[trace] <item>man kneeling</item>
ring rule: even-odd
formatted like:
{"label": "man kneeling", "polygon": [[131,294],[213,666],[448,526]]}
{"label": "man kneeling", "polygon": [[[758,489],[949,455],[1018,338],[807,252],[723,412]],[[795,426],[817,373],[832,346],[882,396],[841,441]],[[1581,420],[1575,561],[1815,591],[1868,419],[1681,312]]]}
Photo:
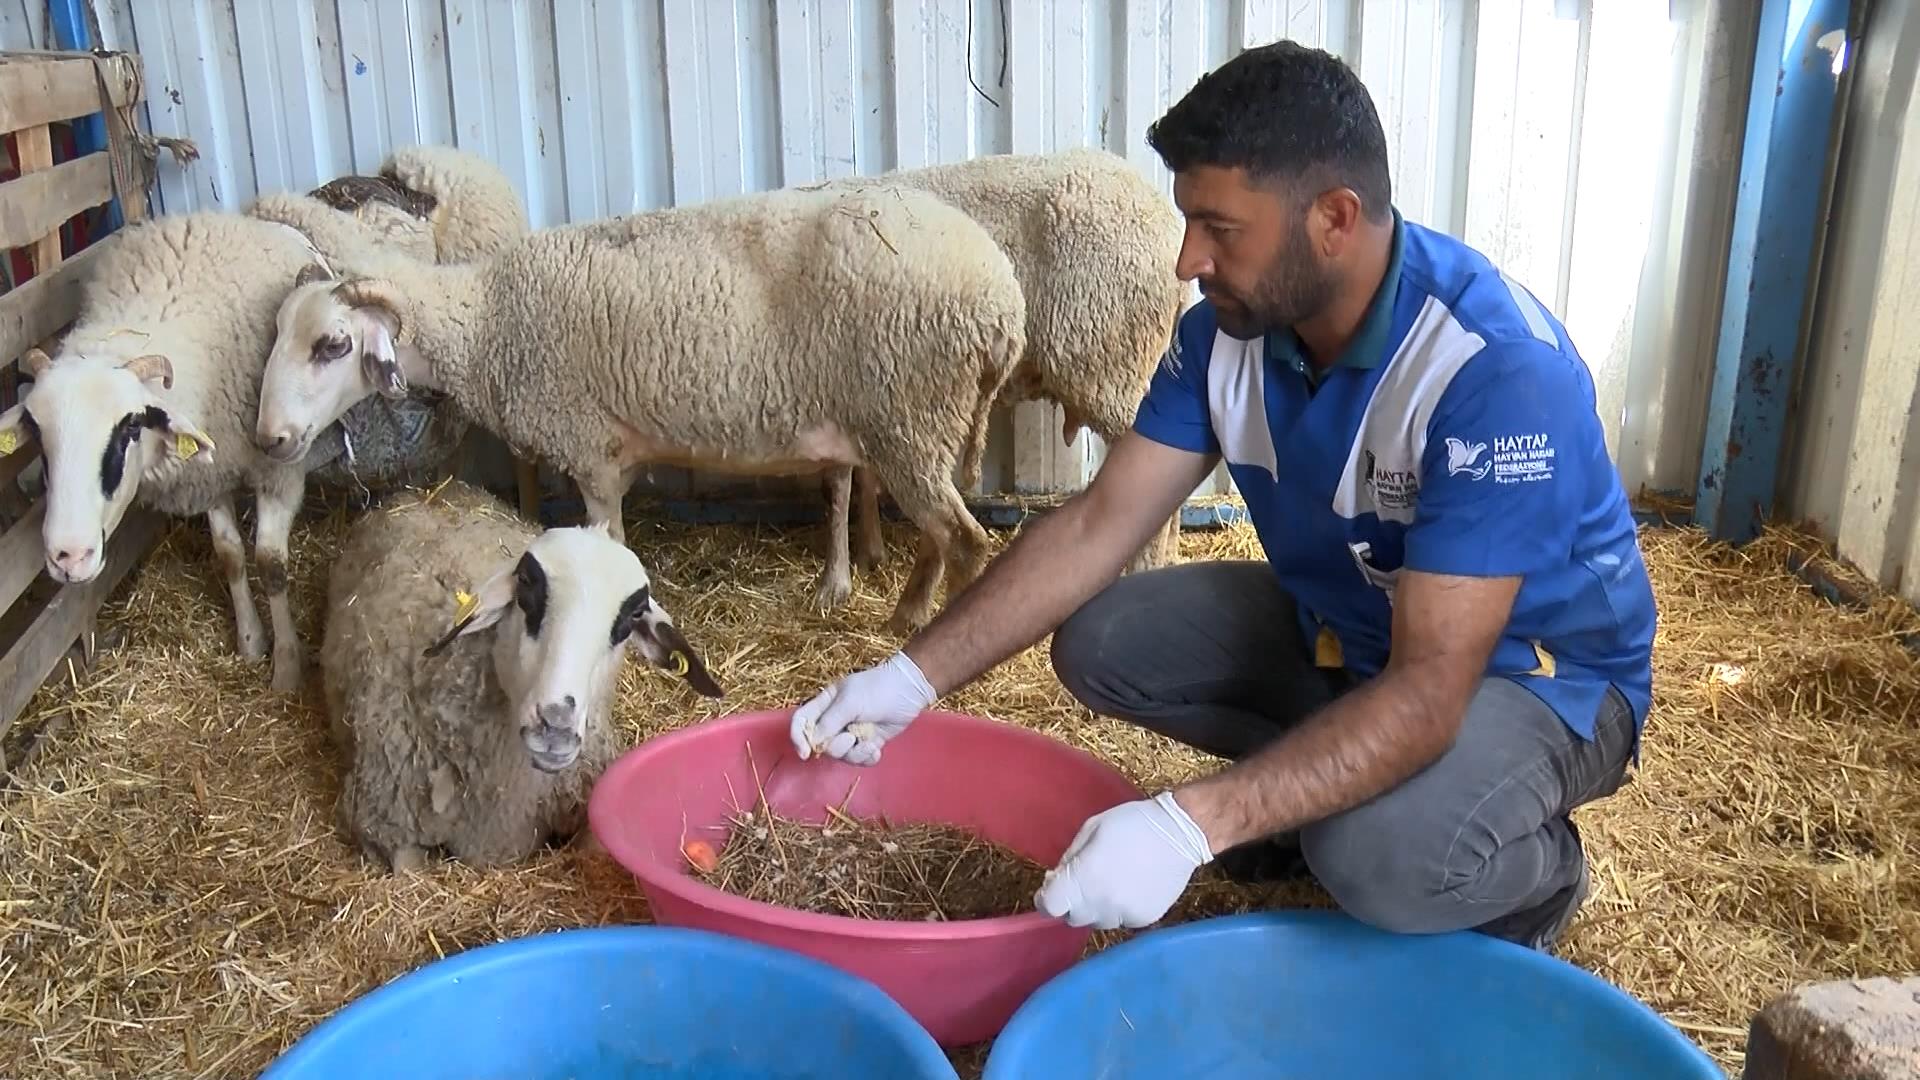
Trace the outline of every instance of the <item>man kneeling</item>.
{"label": "man kneeling", "polygon": [[[1544,950],[1558,939],[1587,894],[1587,861],[1568,812],[1620,786],[1649,707],[1655,608],[1629,507],[1605,447],[1590,374],[1562,326],[1529,292],[1469,246],[1404,220],[1391,204],[1384,134],[1366,88],[1330,54],[1284,42],[1248,51],[1205,77],[1149,131],[1187,223],[1176,270],[1206,297],[1183,317],[1128,436],[1117,443],[1088,489],[1027,529],[969,590],[887,662],[835,682],[794,714],[794,746],[866,765],[932,702],[1051,633],[1055,671],[1080,701],[1231,761],[1216,774],[1090,818],[1038,896],[1040,908],[1076,925],[1141,927],[1164,916],[1199,867],[1218,857],[1230,874],[1253,879],[1300,861],[1350,915],[1395,932],[1476,929]],[[1119,579],[1120,569],[1223,457],[1244,499],[1267,561],[1187,564]]]}

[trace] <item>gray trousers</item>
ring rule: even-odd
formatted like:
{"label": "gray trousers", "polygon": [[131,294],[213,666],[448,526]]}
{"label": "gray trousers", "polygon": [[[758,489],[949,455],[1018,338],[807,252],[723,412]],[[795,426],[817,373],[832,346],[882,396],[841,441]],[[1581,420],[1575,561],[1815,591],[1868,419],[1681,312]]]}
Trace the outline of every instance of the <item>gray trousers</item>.
{"label": "gray trousers", "polygon": [[[1312,875],[1347,914],[1383,929],[1416,934],[1473,928],[1519,941],[1556,909],[1575,903],[1584,868],[1582,846],[1567,814],[1577,806],[1613,793],[1622,783],[1635,741],[1631,710],[1616,690],[1605,698],[1591,743],[1569,730],[1542,701],[1510,680],[1489,677],[1480,686],[1453,745],[1428,767],[1373,799],[1274,840],[1296,845]],[[1055,671],[1069,691],[1096,713],[1130,721],[1221,758],[1238,759],[1264,745],[1356,683],[1345,671],[1317,668],[1296,623],[1295,605],[1264,561],[1185,564],[1123,577],[1084,606],[1055,633],[1051,648]]]}

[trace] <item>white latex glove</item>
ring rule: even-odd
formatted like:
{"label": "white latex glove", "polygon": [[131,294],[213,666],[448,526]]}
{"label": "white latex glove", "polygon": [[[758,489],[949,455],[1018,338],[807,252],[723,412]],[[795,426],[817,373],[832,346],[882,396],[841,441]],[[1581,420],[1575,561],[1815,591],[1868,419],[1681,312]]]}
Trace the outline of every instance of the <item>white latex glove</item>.
{"label": "white latex glove", "polygon": [[1165,914],[1186,887],[1195,871],[1213,859],[1206,836],[1167,791],[1154,797],[1122,804],[1088,819],[1036,894],[1035,904],[1049,916],[1062,917],[1072,926],[1111,930],[1119,927],[1138,928],[1154,923]]}
{"label": "white latex glove", "polygon": [[806,760],[814,751],[858,765],[867,766],[878,762],[883,744],[901,733],[937,696],[916,664],[901,651],[883,663],[842,678],[796,710],[790,720],[790,737],[799,757]]}

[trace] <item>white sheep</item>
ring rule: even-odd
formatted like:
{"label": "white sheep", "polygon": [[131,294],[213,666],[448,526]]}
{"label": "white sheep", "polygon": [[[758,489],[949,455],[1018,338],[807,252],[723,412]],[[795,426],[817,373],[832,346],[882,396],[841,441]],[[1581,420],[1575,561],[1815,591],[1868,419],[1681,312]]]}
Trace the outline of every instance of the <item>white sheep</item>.
{"label": "white sheep", "polygon": [[[244,214],[209,212],[161,217],[131,226],[101,249],[83,287],[79,317],[53,357],[32,349],[21,365],[33,383],[16,406],[0,414],[0,454],[12,452],[38,435],[45,465],[44,547],[49,574],[60,583],[85,583],[101,572],[108,540],[133,503],[176,516],[205,515],[233,607],[238,651],[251,660],[267,655],[265,627],[253,605],[233,495],[250,489],[256,500],[255,551],[273,630],[271,686],[282,693],[298,689],[303,663],[301,644],[288,602],[287,536],[304,494],[307,472],[342,450],[338,426],[324,433],[323,451],[299,462],[277,462],[255,448],[259,387],[279,305],[306,269],[325,260],[314,239],[341,256],[409,242],[406,222],[385,213],[359,219],[304,196],[269,195]],[[438,250],[411,240],[416,251]]]}
{"label": "white sheep", "polygon": [[578,831],[591,784],[618,750],[608,708],[618,668],[630,649],[657,667],[679,671],[696,692],[718,698],[724,693],[661,605],[640,560],[599,526],[538,531],[489,494],[456,481],[430,493],[405,492],[353,523],[331,570],[320,660],[326,707],[344,773],[337,809],[339,823],[364,852],[395,871],[417,870],[435,849],[472,865],[512,862]]}
{"label": "white sheep", "polygon": [[[1156,364],[1169,346],[1186,290],[1174,271],[1183,228],[1175,207],[1124,159],[1099,149],[1077,148],[1051,154],[995,155],[825,185],[899,184],[934,194],[977,220],[1008,255],[1022,287],[1026,308],[1026,351],[1000,394],[1001,403],[1051,399],[1064,409],[1062,437],[1069,446],[1084,425],[1110,445],[1128,431]],[[849,507],[854,470],[841,467],[827,474],[829,573],[847,579]],[[859,534],[854,538],[852,562],[864,568],[878,562],[881,552],[877,491],[871,475],[859,476]],[[1133,561],[1133,569],[1147,569],[1171,560],[1178,546],[1178,515]]]}
{"label": "white sheep", "polygon": [[[324,254],[342,255],[365,242],[427,261],[468,262],[487,257],[531,231],[524,205],[503,172],[486,159],[468,151],[442,146],[404,146],[392,152],[375,176],[350,175],[337,178],[306,194],[274,193],[261,197],[245,212],[297,228]],[[446,396],[422,389],[395,400],[376,395],[351,407],[310,454],[313,482],[366,495],[401,486],[424,486],[446,475],[467,434],[471,422]]]}
{"label": "white sheep", "polygon": [[816,473],[833,466],[870,465],[923,535],[912,581],[899,599],[891,625],[903,631],[925,624],[943,571],[956,592],[984,566],[989,543],[952,480],[956,466],[977,475],[991,403],[1024,345],[1024,303],[1009,260],[967,215],[920,191],[854,189],[830,191],[786,190],[539,231],[478,266],[431,266],[395,255],[370,256],[337,284],[311,283],[287,297],[263,387],[261,412],[282,418],[282,429],[260,433],[301,447],[336,417],[335,409],[373,392],[400,393],[415,382],[441,389],[509,445],[534,450],[580,485],[590,517],[622,540],[621,499],[640,469],[655,463],[759,475]]}
{"label": "white sheep", "polygon": [[299,685],[300,643],[287,600],[287,534],[305,488],[304,465],[276,463],[255,450],[251,438],[258,388],[278,305],[315,252],[298,232],[278,224],[234,214],[207,212],[155,218],[128,227],[99,253],[83,287],[79,316],[52,359],[36,348],[22,360],[33,382],[18,404],[0,415],[0,452],[11,452],[37,434],[46,466],[44,540],[48,572],[59,583],[86,582],[100,573],[109,538],[136,497],[142,506],[176,516],[205,515],[233,604],[239,651],[253,660],[265,655],[265,632],[250,597],[233,495],[250,488],[257,500],[255,550],[273,622],[273,687],[288,692]]}

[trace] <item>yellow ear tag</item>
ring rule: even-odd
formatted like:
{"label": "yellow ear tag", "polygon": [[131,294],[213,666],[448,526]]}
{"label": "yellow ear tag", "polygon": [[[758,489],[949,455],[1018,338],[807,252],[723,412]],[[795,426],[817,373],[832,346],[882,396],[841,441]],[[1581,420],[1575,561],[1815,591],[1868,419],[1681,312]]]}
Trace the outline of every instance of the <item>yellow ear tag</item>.
{"label": "yellow ear tag", "polygon": [[464,622],[477,610],[478,601],[476,596],[460,589],[455,595],[458,606],[455,617],[455,622]]}
{"label": "yellow ear tag", "polygon": [[18,447],[18,435],[16,430],[8,429],[0,432],[0,456],[12,454]]}
{"label": "yellow ear tag", "polygon": [[189,435],[182,433],[176,435],[176,451],[182,459],[189,459],[200,451],[200,446],[198,441]]}
{"label": "yellow ear tag", "polygon": [[670,655],[677,666],[677,668],[675,672],[676,676],[684,676],[688,673],[690,666],[686,656],[681,652],[676,650]]}

